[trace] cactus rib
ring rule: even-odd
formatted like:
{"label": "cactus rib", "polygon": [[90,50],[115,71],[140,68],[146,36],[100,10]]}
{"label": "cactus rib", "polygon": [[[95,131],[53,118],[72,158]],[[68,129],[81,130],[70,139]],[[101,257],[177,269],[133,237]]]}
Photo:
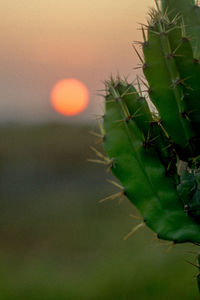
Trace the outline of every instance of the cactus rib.
{"label": "cactus rib", "polygon": [[145,59],[145,63],[143,71],[150,87],[150,98],[157,108],[163,123],[164,127],[176,145],[180,155],[184,151],[184,158],[194,155],[194,149],[190,142],[194,136],[190,122],[184,117],[183,113],[185,109],[183,101],[183,93],[181,85],[181,79],[177,70],[174,59],[170,54],[172,53],[169,42],[168,36],[160,21],[161,15],[153,11],[154,15],[152,21],[149,25],[148,32],[148,43],[144,43],[143,47],[143,51]]}

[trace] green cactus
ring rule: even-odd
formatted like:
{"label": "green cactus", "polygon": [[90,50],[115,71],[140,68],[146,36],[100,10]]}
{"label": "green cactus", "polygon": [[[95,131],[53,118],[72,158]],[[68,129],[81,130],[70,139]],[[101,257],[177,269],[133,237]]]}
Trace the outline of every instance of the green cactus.
{"label": "green cactus", "polygon": [[[196,223],[193,217],[186,213],[184,207],[185,202],[183,203],[179,196],[175,186],[174,173],[177,169],[173,168],[172,173],[167,172],[168,167],[167,163],[161,162],[165,160],[171,165],[171,159],[172,153],[176,150],[168,146],[171,142],[169,138],[165,137],[159,124],[155,121],[154,121],[145,99],[140,97],[136,91],[129,94],[130,85],[119,80],[107,82],[106,111],[104,118],[104,128],[105,132],[104,141],[104,147],[106,152],[113,162],[111,170],[124,186],[124,193],[139,210],[143,217],[146,225],[156,232],[159,238],[172,241],[175,243],[189,242],[200,243],[200,224]],[[155,122],[160,130],[160,135],[156,136],[152,130],[152,123]],[[184,183],[182,187],[179,183],[179,194],[185,188]],[[171,150],[165,154],[165,152],[168,148]],[[121,89],[122,85],[128,88]],[[131,90],[136,90],[131,85]],[[188,198],[188,206],[191,206]],[[141,113],[143,118],[141,123]],[[146,128],[148,123],[149,130]]]}
{"label": "green cactus", "polygon": [[[119,77],[106,81],[105,112],[103,120],[103,145],[111,163],[111,170],[121,183],[123,187],[123,194],[137,207],[143,218],[143,222],[157,234],[158,238],[171,241],[175,244],[189,242],[200,245],[200,96],[200,7],[192,0],[162,0],[161,8],[156,2],[157,8],[150,10],[148,24],[142,30],[144,39],[142,43],[143,56],[139,55],[146,81],[139,81],[138,90],[131,84]],[[154,112],[149,109],[148,102],[152,102],[156,108]],[[140,91],[143,84],[147,87],[146,95]]]}

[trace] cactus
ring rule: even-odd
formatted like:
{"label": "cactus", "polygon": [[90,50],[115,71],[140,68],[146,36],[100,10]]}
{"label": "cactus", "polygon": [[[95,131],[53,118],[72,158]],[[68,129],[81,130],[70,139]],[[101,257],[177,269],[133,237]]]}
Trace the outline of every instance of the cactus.
{"label": "cactus", "polygon": [[[200,245],[200,109],[200,7],[192,0],[163,0],[160,7],[156,1],[156,9],[150,9],[149,18],[147,25],[142,25],[143,42],[141,44],[144,55],[139,55],[146,80],[138,80],[138,89],[126,80],[122,80],[119,76],[105,82],[105,113],[101,130],[103,137],[103,145],[108,157],[105,162],[110,163],[110,168],[121,184],[122,193],[136,206],[143,218],[143,223],[153,230],[159,239],[171,241],[175,244],[189,242]],[[150,102],[154,104],[156,111],[150,110],[149,106]],[[141,91],[141,86],[146,86],[146,91]],[[198,282],[200,287],[199,275]]]}

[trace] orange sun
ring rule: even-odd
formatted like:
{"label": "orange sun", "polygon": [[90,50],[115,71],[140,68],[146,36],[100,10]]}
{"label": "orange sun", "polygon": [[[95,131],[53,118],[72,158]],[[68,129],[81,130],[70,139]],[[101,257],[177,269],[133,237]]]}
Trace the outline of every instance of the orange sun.
{"label": "orange sun", "polygon": [[80,81],[76,79],[70,78],[68,79],[64,79],[56,83],[51,92],[51,102],[55,110],[61,114],[71,116],[76,115],[80,113],[88,106],[89,100],[89,93],[87,87]]}

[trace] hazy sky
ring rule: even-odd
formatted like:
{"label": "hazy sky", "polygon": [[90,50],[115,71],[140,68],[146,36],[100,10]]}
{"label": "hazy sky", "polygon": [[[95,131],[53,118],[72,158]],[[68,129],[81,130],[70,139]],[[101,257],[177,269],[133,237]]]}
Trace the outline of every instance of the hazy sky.
{"label": "hazy sky", "polygon": [[130,79],[134,78],[134,66],[139,62],[131,46],[133,40],[141,40],[141,34],[137,23],[145,21],[148,10],[154,4],[153,0],[79,0],[2,0],[0,14],[0,33],[1,37],[0,58],[0,120],[52,120],[58,117],[56,112],[51,108],[49,96],[52,87],[58,80],[69,77],[73,77],[82,81],[90,89],[90,104],[87,110],[80,116],[74,119],[85,118],[94,118],[94,114],[98,114],[101,106],[101,99],[96,94],[96,90],[103,87],[102,81],[111,75],[111,71],[114,75],[118,72],[123,75],[130,75]]}

